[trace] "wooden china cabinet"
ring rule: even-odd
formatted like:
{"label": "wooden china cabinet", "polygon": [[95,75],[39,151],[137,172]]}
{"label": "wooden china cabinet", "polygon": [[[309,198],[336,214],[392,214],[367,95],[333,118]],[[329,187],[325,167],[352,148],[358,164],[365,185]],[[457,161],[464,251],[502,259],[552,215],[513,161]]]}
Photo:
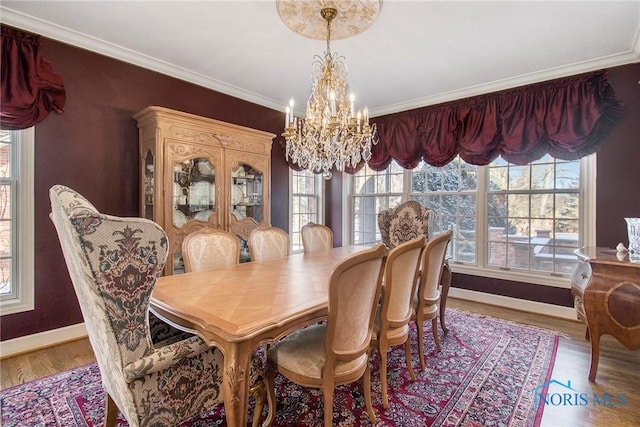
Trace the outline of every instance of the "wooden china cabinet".
{"label": "wooden china cabinet", "polygon": [[[156,222],[166,231],[169,241],[169,256],[163,274],[172,274],[184,272],[181,251],[182,241],[187,234],[206,226],[229,231],[232,223],[270,224],[270,156],[273,134],[157,106],[150,106],[134,115],[139,129],[140,173],[140,215]],[[243,256],[247,254],[246,243],[241,239]]]}

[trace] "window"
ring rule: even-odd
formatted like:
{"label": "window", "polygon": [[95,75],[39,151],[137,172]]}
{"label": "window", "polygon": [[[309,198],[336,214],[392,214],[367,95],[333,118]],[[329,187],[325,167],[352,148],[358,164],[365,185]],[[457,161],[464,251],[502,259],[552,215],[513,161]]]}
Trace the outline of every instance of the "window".
{"label": "window", "polygon": [[351,208],[349,237],[352,244],[371,243],[381,240],[376,220],[378,212],[410,199],[416,200],[434,212],[432,223],[434,235],[450,228],[455,233],[448,248],[454,270],[472,274],[538,283],[566,286],[575,266],[574,250],[579,247],[593,244],[594,235],[593,218],[595,187],[595,155],[576,161],[564,161],[547,156],[524,166],[511,165],[499,158],[487,166],[481,167],[467,164],[459,158],[443,167],[438,168],[422,163],[412,170],[404,170],[393,162],[385,171],[375,172],[366,167],[350,178],[350,188],[344,193],[349,195]]}
{"label": "window", "polygon": [[290,231],[291,249],[292,253],[299,252],[303,250],[301,235],[301,228],[309,222],[322,223],[323,219],[321,215],[322,210],[322,189],[323,187],[321,174],[315,174],[306,170],[300,171],[296,171],[290,170],[290,192],[291,196],[290,203]]}
{"label": "window", "polygon": [[33,139],[33,128],[21,131],[0,130],[0,306],[3,315],[33,309]]}
{"label": "window", "polygon": [[366,166],[358,173],[353,176],[353,208],[351,220],[352,244],[371,244],[381,240],[377,220],[377,212],[384,210],[399,204],[403,198],[403,188],[404,170],[394,162],[384,171],[376,172]]}
{"label": "window", "polygon": [[580,196],[579,192],[580,174],[580,161],[566,162],[546,156],[526,166],[514,166],[500,160],[494,161],[488,168],[488,183],[486,204],[487,218],[487,265],[505,268],[545,271],[555,274],[572,274],[575,268],[575,257],[572,252],[580,246]]}

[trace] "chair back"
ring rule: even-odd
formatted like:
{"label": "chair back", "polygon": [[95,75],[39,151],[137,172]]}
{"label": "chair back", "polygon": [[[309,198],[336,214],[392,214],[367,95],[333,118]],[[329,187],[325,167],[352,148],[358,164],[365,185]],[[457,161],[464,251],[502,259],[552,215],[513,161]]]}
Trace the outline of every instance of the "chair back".
{"label": "chair back", "polygon": [[226,231],[206,227],[189,234],[184,239],[182,245],[182,253],[186,272],[210,271],[214,269],[239,263],[240,249],[239,239],[234,235]]}
{"label": "chair back", "polygon": [[409,200],[393,208],[378,213],[378,224],[383,243],[389,248],[393,248],[399,245],[399,244],[423,235],[428,239],[430,238],[430,231],[431,211],[416,201]]}
{"label": "chair back", "polygon": [[[157,224],[149,220],[138,218],[120,218],[99,213],[91,203],[72,189],[61,185],[50,188],[51,214],[83,316],[89,339],[93,348],[107,393],[118,400],[118,406],[123,410],[134,407],[130,394],[120,392],[127,389],[127,382],[123,373],[125,366],[153,352],[153,345],[149,328],[148,313],[150,296],[157,280],[166,262],[168,246],[166,234]],[[126,419],[132,419],[136,416],[128,413]]]}
{"label": "chair back", "polygon": [[290,251],[289,235],[282,229],[275,227],[266,227],[264,228],[257,228],[252,231],[248,241],[250,255],[252,261],[264,261],[284,257],[289,255]]}
{"label": "chair back", "polygon": [[334,364],[339,361],[352,361],[367,355],[372,335],[374,318],[381,289],[384,267],[388,251],[382,244],[377,244],[374,248],[363,250],[344,259],[335,267],[331,275],[329,285],[329,311],[325,341],[325,348],[326,360],[324,369],[327,374],[333,372]]}
{"label": "chair back", "polygon": [[329,249],[333,248],[333,233],[331,229],[324,225],[311,222],[302,227],[301,232],[304,251],[306,253]]}
{"label": "chair back", "polygon": [[418,304],[431,302],[436,304],[439,294],[438,287],[441,281],[446,253],[447,246],[452,237],[453,231],[449,230],[432,238],[427,243],[422,256],[422,268],[418,288]]}
{"label": "chair back", "polygon": [[413,301],[419,276],[422,255],[426,242],[426,237],[422,235],[399,245],[390,251],[385,266],[383,295],[380,313],[380,332],[384,333],[391,328],[404,328],[404,333],[408,334],[413,307]]}

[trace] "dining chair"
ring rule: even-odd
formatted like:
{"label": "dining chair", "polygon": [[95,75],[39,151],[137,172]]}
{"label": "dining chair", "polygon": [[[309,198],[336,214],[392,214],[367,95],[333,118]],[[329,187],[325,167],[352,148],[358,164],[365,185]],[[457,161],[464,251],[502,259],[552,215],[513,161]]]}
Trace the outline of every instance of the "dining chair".
{"label": "dining chair", "polygon": [[421,369],[424,370],[426,366],[424,356],[424,323],[427,319],[432,321],[432,331],[437,351],[441,351],[440,341],[438,336],[437,325],[440,298],[441,296],[438,287],[442,277],[447,246],[453,234],[452,230],[447,231],[432,238],[427,242],[422,255],[421,269],[417,292],[414,301],[414,314],[413,318],[417,326],[417,333],[418,347]]}
{"label": "dining chair", "polygon": [[270,409],[268,418],[264,425],[271,425],[275,411],[275,398],[274,379],[276,370],[293,382],[303,386],[322,389],[324,400],[324,426],[332,425],[333,392],[336,386],[353,382],[363,378],[364,393],[367,412],[371,422],[376,422],[376,417],[372,407],[369,360],[370,346],[376,309],[380,293],[385,262],[388,250],[382,243],[372,248],[365,249],[342,260],[334,268],[329,279],[328,318],[326,322],[311,325],[291,333],[276,343],[268,350],[266,384]]}
{"label": "dining chair", "polygon": [[275,227],[260,227],[253,230],[249,237],[248,243],[250,255],[252,261],[265,261],[288,256],[290,252],[290,246],[289,235],[282,229]]}
{"label": "dining chair", "polygon": [[422,235],[397,246],[389,251],[388,257],[385,265],[381,303],[378,307],[372,340],[372,347],[378,350],[381,356],[380,367],[380,377],[384,409],[389,407],[387,376],[387,354],[390,347],[404,344],[405,350],[405,361],[412,380],[417,379],[412,364],[410,332],[409,326],[414,308],[413,306],[422,253],[425,247],[426,237]]}
{"label": "dining chair", "polygon": [[303,226],[301,230],[303,249],[305,253],[315,252],[316,251],[329,249],[333,248],[333,233],[331,229],[324,225],[311,222]]}
{"label": "dining chair", "polygon": [[[379,212],[377,218],[382,241],[387,247],[392,248],[396,247],[400,243],[405,242],[422,234],[428,239],[433,235],[433,228],[432,224],[433,218],[432,212],[418,202],[413,200],[409,200],[395,207]],[[440,283],[442,291],[441,299],[440,320],[442,330],[446,334],[448,331],[445,321],[445,311],[448,293],[452,280],[452,273],[448,261],[445,259],[442,278]]]}
{"label": "dining chair", "polygon": [[238,264],[240,253],[240,244],[237,237],[229,232],[208,227],[205,227],[189,234],[184,239],[182,245],[182,254],[186,272],[190,272],[207,271],[226,266]]}
{"label": "dining chair", "polygon": [[393,248],[402,243],[422,235],[429,239],[431,230],[430,231],[431,211],[416,201],[412,200],[408,200],[395,207],[379,212],[377,218],[382,241],[388,248]]}
{"label": "dining chair", "polygon": [[[50,189],[51,217],[59,238],[63,254],[80,307],[89,339],[98,364],[106,397],[105,426],[115,426],[119,409],[130,426],[163,425],[176,425],[214,407],[222,402],[222,374],[224,363],[222,351],[215,347],[210,347],[198,336],[192,335],[178,341],[154,341],[149,324],[149,301],[158,277],[162,272],[167,258],[168,244],[166,233],[154,222],[141,218],[123,218],[102,214],[85,198],[75,191],[62,185],[55,185]],[[258,426],[264,402],[264,358],[253,356],[250,378],[257,407],[254,413],[253,425]]]}

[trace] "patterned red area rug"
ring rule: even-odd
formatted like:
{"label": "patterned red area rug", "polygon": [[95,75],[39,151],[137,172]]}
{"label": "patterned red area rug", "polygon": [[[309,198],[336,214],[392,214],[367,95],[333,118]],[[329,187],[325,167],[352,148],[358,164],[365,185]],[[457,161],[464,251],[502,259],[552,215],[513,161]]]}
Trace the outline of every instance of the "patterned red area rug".
{"label": "patterned red area rug", "polygon": [[[416,341],[413,335],[414,365],[418,379],[411,382],[404,361],[404,350],[401,345],[389,352],[389,381],[390,407],[385,412],[382,406],[379,379],[379,355],[374,355],[372,362],[372,392],[374,408],[378,418],[377,426],[492,426],[530,427],[539,425],[543,409],[536,401],[533,390],[550,379],[558,344],[558,336],[550,331],[452,309],[447,311],[449,333],[441,336],[442,351],[436,354],[429,327],[425,333],[427,369],[420,373]],[[104,395],[96,363],[74,369],[0,392],[2,423],[5,427],[48,426],[102,426],[104,414]],[[322,395],[320,391],[296,386],[279,375],[276,380],[277,416],[275,426],[321,426],[323,415]],[[361,382],[338,387],[334,396],[334,425],[343,426],[370,425],[366,413]],[[225,426],[224,410],[221,406],[183,424],[182,427]],[[128,424],[120,418],[117,426],[123,427]]]}

